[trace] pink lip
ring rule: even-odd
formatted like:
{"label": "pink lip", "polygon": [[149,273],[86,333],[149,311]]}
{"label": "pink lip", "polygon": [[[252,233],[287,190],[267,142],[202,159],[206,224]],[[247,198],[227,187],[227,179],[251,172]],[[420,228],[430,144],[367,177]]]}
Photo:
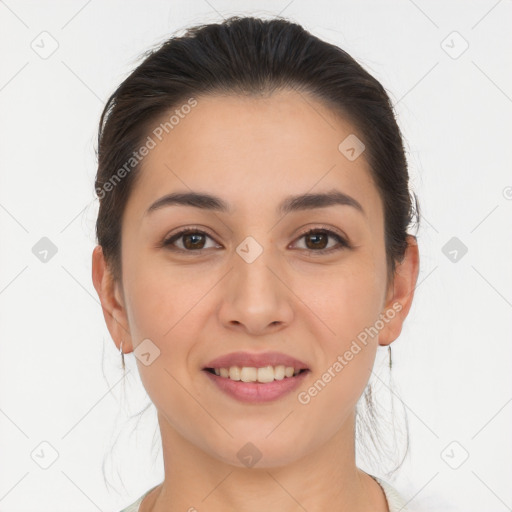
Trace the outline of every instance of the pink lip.
{"label": "pink lip", "polygon": [[248,353],[250,352],[234,352],[218,357],[206,364],[204,368],[230,368],[231,366],[246,367],[254,367],[258,368],[268,366],[273,366],[282,365],[296,369],[309,369],[307,364],[291,356],[282,353],[276,352]]}
{"label": "pink lip", "polygon": [[225,393],[240,401],[252,403],[260,403],[278,399],[297,388],[310,371],[305,371],[293,377],[286,377],[281,380],[274,380],[273,382],[265,383],[236,381],[216,375],[205,370],[203,372]]}

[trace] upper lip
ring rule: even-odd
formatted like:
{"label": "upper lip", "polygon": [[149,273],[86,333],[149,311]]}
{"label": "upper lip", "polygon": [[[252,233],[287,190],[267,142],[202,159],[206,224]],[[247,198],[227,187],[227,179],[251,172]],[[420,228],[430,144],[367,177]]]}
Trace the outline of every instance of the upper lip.
{"label": "upper lip", "polygon": [[282,365],[296,369],[309,369],[306,363],[296,358],[286,354],[273,351],[254,353],[238,351],[223,355],[212,360],[206,365],[204,369],[209,368],[230,368],[231,366],[246,367],[254,367],[259,368],[267,366],[275,366]]}

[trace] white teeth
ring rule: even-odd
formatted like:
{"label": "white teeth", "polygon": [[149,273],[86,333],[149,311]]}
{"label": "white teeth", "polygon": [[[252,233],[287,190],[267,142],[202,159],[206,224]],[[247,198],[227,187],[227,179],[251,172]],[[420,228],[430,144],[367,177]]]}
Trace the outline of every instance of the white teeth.
{"label": "white teeth", "polygon": [[229,368],[229,377],[230,379],[238,381],[241,380],[240,374],[240,370],[238,367],[234,366]]}
{"label": "white teeth", "polygon": [[282,365],[278,366],[277,365],[274,369],[274,378],[277,380],[282,380],[285,376],[285,367]]}
{"label": "white teeth", "polygon": [[244,382],[255,382],[257,379],[257,369],[253,367],[242,367],[241,369],[240,376],[240,380]]}
{"label": "white teeth", "polygon": [[274,379],[274,368],[271,366],[266,366],[268,367],[258,368],[257,373],[257,378],[258,382],[266,383],[267,382],[272,382]]}
{"label": "white teeth", "polygon": [[288,377],[292,377],[294,374],[294,369],[291,367],[286,367],[285,370],[285,376]]}
{"label": "white teeth", "polygon": [[286,377],[290,378],[298,374],[301,370],[296,370],[292,367],[286,367],[282,364],[277,366],[269,366],[257,368],[253,367],[244,367],[232,366],[229,368],[215,368],[214,371],[216,375],[225,378],[229,378],[233,380],[247,382],[256,382],[267,383],[276,380],[281,380]]}

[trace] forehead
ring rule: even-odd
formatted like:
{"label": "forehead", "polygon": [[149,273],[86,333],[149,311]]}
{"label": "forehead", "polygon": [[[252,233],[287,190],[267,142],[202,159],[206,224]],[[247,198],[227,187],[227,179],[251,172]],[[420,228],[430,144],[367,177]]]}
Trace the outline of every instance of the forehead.
{"label": "forehead", "polygon": [[154,201],[164,194],[177,190],[184,192],[192,190],[211,193],[225,198],[239,213],[250,206],[267,209],[280,202],[283,196],[324,191],[335,188],[356,198],[364,207],[368,219],[381,216],[381,203],[369,171],[364,152],[354,160],[349,160],[339,149],[340,143],[350,136],[363,137],[350,122],[337,116],[324,105],[308,95],[291,90],[278,92],[266,97],[252,97],[229,95],[212,95],[195,97],[195,106],[181,110],[179,105],[159,118],[148,132],[155,145],[143,159],[131,201],[141,214]]}

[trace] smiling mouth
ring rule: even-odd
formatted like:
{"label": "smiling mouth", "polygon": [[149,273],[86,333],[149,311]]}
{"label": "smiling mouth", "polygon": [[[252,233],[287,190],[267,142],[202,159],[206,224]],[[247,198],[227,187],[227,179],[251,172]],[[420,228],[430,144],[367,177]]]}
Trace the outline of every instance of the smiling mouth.
{"label": "smiling mouth", "polygon": [[308,369],[296,369],[282,365],[268,366],[262,368],[233,366],[229,368],[204,368],[204,370],[220,378],[236,381],[260,383],[267,383],[280,380],[293,378],[303,373],[311,371]]}

